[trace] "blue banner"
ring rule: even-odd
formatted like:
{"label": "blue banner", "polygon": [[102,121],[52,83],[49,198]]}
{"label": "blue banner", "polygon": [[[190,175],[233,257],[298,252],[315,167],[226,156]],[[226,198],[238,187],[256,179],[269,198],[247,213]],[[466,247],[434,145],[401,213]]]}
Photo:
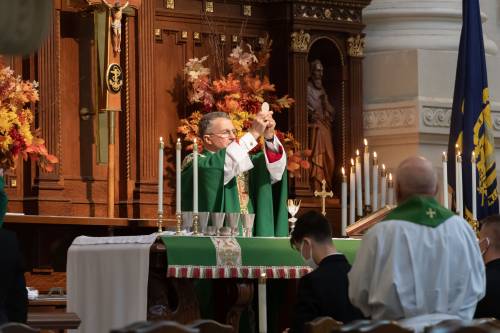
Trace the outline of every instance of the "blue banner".
{"label": "blue banner", "polygon": [[[448,150],[448,183],[455,198],[456,182],[455,178],[456,172],[455,161],[457,150],[461,152],[462,162],[462,176],[464,217],[472,221],[472,200],[475,199],[477,203],[477,221],[493,214],[498,214],[498,205],[495,154],[487,78],[487,74],[480,11],[478,0],[463,0],[463,23],[460,40],[456,74]],[[476,190],[472,190],[472,151],[477,162],[476,183]]]}

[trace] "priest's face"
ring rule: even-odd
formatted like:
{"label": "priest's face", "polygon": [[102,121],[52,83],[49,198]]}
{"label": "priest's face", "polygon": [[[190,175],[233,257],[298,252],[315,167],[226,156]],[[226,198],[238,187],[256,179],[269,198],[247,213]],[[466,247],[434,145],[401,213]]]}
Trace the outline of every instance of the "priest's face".
{"label": "priest's face", "polygon": [[205,148],[210,151],[215,152],[228,146],[236,139],[236,132],[231,120],[226,118],[215,118],[210,124],[208,132],[204,135],[203,139]]}

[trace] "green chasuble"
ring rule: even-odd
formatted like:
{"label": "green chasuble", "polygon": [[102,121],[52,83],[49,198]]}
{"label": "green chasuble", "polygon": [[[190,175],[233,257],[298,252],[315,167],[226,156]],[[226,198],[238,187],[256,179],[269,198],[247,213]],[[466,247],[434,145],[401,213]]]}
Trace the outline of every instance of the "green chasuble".
{"label": "green chasuble", "polygon": [[0,227],[3,225],[4,219],[6,213],[7,205],[8,201],[7,196],[4,189],[5,183],[5,181],[3,177],[0,177]]}
{"label": "green chasuble", "polygon": [[[260,152],[250,157],[254,166],[249,172],[249,195],[248,212],[256,214],[253,231],[255,236],[288,236],[288,223],[287,200],[288,194],[286,169],[281,180],[271,186],[270,175],[267,169],[264,153]],[[236,176],[224,186],[224,165],[226,149],[222,149],[215,153],[204,151],[198,158],[198,203],[200,212],[240,212],[240,206]],[[182,211],[192,211],[193,185],[192,181],[193,175],[192,163],[188,162],[182,171]]]}
{"label": "green chasuble", "polygon": [[384,221],[391,220],[401,220],[410,222],[430,227],[436,227],[447,220],[454,215],[453,212],[445,208],[438,203],[434,197],[416,195],[409,198],[405,201],[397,206],[394,210],[387,215]]}

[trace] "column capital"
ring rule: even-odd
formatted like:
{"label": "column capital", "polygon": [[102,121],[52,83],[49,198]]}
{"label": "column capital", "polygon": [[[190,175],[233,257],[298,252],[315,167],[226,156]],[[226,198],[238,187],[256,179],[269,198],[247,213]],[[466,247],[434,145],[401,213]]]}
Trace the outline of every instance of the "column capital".
{"label": "column capital", "polygon": [[[363,18],[366,25],[367,53],[374,52],[408,49],[420,49],[454,51],[458,51],[462,21],[462,0],[373,0],[371,4],[363,10]],[[497,54],[498,48],[494,41],[483,35],[486,54]],[[481,11],[482,23],[486,22],[487,18],[485,13]]]}

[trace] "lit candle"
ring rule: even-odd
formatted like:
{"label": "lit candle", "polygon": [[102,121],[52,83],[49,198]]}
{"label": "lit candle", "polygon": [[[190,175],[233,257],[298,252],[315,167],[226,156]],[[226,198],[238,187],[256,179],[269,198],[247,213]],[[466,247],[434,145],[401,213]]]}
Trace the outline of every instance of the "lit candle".
{"label": "lit candle", "polygon": [[259,322],[259,333],[267,333],[267,306],[266,299],[267,301],[266,292],[266,273],[262,273],[258,281],[258,300]]}
{"label": "lit candle", "polygon": [[471,173],[472,185],[472,209],[473,221],[477,221],[477,204],[476,183],[476,160],[475,153],[473,150],[472,154],[471,165],[471,169],[472,175]]}
{"label": "lit candle", "polygon": [[387,203],[386,204],[387,186],[387,176],[385,164],[382,164],[381,177],[381,207],[385,207]]}
{"label": "lit candle", "polygon": [[365,206],[369,206],[371,205],[370,190],[370,154],[369,152],[367,139],[364,139],[364,155],[363,159],[364,167],[364,184],[365,190],[364,188],[365,194]]}
{"label": "lit candle", "polygon": [[193,198],[193,214],[197,214],[198,212],[198,147],[197,140],[195,137],[193,145]]}
{"label": "lit candle", "polygon": [[355,160],[351,159],[350,180],[350,224],[354,223],[356,219],[355,212],[355,207],[356,202],[355,198],[356,194],[355,181],[355,166],[354,161]]}
{"label": "lit candle", "polygon": [[388,182],[388,204],[390,205],[394,205],[394,186],[393,182],[392,173],[389,173]]}
{"label": "lit candle", "polygon": [[373,154],[373,167],[372,171],[373,185],[373,197],[372,210],[375,211],[378,209],[378,183],[379,177],[378,179],[379,170],[378,163],[377,154],[375,151]]}
{"label": "lit candle", "polygon": [[443,184],[442,188],[443,194],[443,205],[446,209],[447,208],[449,207],[448,198],[448,183],[447,164],[447,157],[446,152],[443,152],[442,160],[443,174]]}
{"label": "lit candle", "polygon": [[341,193],[341,228],[342,236],[346,236],[347,218],[347,180],[344,167],[342,167],[341,170],[342,174]]}
{"label": "lit candle", "polygon": [[362,183],[361,166],[360,159],[359,150],[356,150],[356,161],[355,165],[356,179],[356,199],[357,215],[361,217],[362,215],[363,217],[362,200]]}
{"label": "lit candle", "polygon": [[182,213],[181,212],[181,163],[182,165],[181,158],[181,150],[182,146],[181,143],[180,138],[177,139],[176,148],[176,214]]}
{"label": "lit candle", "polygon": [[163,214],[163,178],[164,148],[164,144],[163,139],[164,138],[160,137],[159,144],[159,148],[158,169],[158,214]]}

